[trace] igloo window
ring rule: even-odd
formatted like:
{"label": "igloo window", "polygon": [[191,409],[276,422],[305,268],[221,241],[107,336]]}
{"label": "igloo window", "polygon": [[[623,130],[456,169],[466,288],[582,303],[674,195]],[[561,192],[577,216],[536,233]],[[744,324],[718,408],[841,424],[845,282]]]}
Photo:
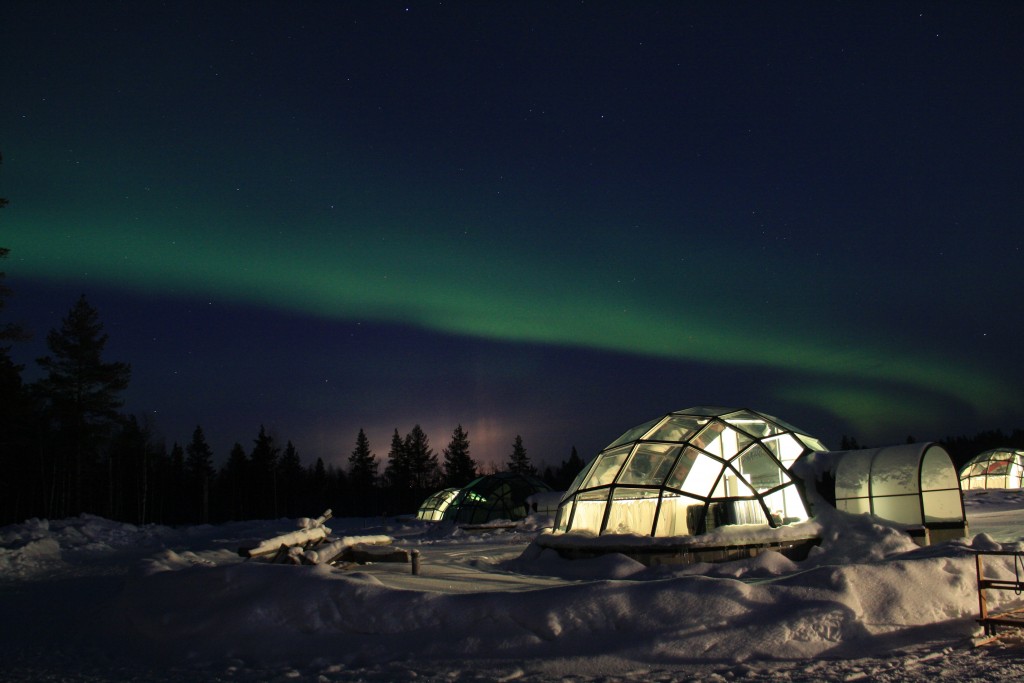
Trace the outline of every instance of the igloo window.
{"label": "igloo window", "polygon": [[708,407],[697,407],[671,413],[628,430],[594,458],[569,489],[561,501],[555,530],[596,534],[635,534],[649,536],[679,536],[700,534],[723,526],[745,524],[777,526],[807,519],[806,507],[786,468],[820,441],[770,416],[755,411]]}

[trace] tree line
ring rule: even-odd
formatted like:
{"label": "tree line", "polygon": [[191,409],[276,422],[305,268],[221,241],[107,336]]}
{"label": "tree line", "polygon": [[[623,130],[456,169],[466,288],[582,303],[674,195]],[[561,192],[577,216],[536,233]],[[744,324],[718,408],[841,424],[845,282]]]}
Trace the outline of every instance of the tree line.
{"label": "tree line", "polygon": [[[36,517],[55,519],[87,513],[135,523],[190,524],[242,519],[311,516],[330,508],[338,515],[411,514],[430,493],[445,487],[463,487],[484,471],[471,456],[469,433],[459,424],[439,457],[418,423],[403,438],[396,427],[384,463],[375,454],[364,431],[360,429],[344,467],[325,463],[321,457],[307,467],[291,440],[282,443],[261,426],[248,448],[236,441],[219,469],[201,426],[196,426],[188,443],[167,445],[150,422],[122,413],[122,394],[130,383],[131,365],[103,359],[107,338],[97,311],[82,295],[59,326],[46,336],[48,354],[36,360],[43,377],[30,385],[22,381],[23,367],[12,362],[11,345],[26,338],[25,331],[13,323],[0,324],[0,524]],[[573,448],[568,460],[538,473],[517,434],[504,468],[540,477],[557,490],[566,488],[584,464]],[[0,313],[9,293],[0,271]],[[0,259],[9,251],[0,247]]]}

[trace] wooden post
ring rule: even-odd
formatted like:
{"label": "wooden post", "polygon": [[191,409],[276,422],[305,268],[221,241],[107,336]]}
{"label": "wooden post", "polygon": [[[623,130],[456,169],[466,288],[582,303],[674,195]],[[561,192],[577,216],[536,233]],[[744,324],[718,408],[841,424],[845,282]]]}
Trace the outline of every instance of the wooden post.
{"label": "wooden post", "polygon": [[417,549],[413,549],[411,552],[411,572],[414,576],[419,574],[420,555],[420,551]]}
{"label": "wooden post", "polygon": [[984,628],[985,635],[994,635],[994,625],[990,626],[987,622],[988,615],[986,594],[985,589],[982,555],[980,552],[975,554],[978,589],[979,606],[980,620]]}

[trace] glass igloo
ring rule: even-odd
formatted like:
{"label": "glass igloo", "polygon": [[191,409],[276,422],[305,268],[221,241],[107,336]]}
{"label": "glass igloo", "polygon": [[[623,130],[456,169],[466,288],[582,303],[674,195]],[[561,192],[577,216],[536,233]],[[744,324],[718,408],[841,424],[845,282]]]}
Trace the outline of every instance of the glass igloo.
{"label": "glass igloo", "polygon": [[556,532],[588,532],[594,534],[629,534],[660,537],[699,535],[725,525],[746,524],[777,526],[808,519],[807,508],[787,468],[806,452],[827,450],[818,439],[769,415],[751,410],[700,406],[671,413],[632,428],[598,454],[579,474],[560,502],[555,528]]}
{"label": "glass igloo", "polygon": [[461,490],[457,488],[445,488],[428,496],[418,509],[417,515],[417,519],[431,521],[440,521],[443,517],[445,511]]}
{"label": "glass igloo", "polygon": [[1005,489],[1022,488],[1024,484],[1024,450],[1020,450],[1005,448],[1001,448],[983,452],[969,461],[961,470],[959,476],[962,490],[983,489]]}
{"label": "glass igloo", "polygon": [[530,513],[527,500],[531,495],[552,490],[549,486],[536,477],[521,473],[505,471],[479,477],[460,490],[443,513],[443,521],[469,525],[485,524],[497,520],[517,521],[526,518]]}

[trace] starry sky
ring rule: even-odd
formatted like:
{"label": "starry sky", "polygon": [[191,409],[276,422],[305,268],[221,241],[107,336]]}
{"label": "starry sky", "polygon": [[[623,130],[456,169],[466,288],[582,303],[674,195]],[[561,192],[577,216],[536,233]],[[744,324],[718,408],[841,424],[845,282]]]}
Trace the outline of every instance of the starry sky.
{"label": "starry sky", "polygon": [[439,453],[460,423],[468,430],[475,460],[503,463],[518,433],[534,462],[557,464],[575,447],[586,459],[640,421],[696,404],[747,407],[777,416],[837,447],[843,434],[876,445],[1024,426],[1024,279],[1018,275],[1024,243],[1024,4],[1016,2],[301,2],[61,2],[14,0],[0,6],[0,192],[11,204],[0,213],[0,245],[12,249],[2,266],[13,293],[4,314],[36,335],[12,351],[31,380],[46,337],[84,293],[110,335],[105,359],[132,363],[125,410],[143,418],[169,443],[186,443],[198,423],[221,460],[236,440],[248,448],[262,425],[281,442],[292,440],[304,461],[345,462],[362,427],[382,460],[393,433],[420,424]]}

